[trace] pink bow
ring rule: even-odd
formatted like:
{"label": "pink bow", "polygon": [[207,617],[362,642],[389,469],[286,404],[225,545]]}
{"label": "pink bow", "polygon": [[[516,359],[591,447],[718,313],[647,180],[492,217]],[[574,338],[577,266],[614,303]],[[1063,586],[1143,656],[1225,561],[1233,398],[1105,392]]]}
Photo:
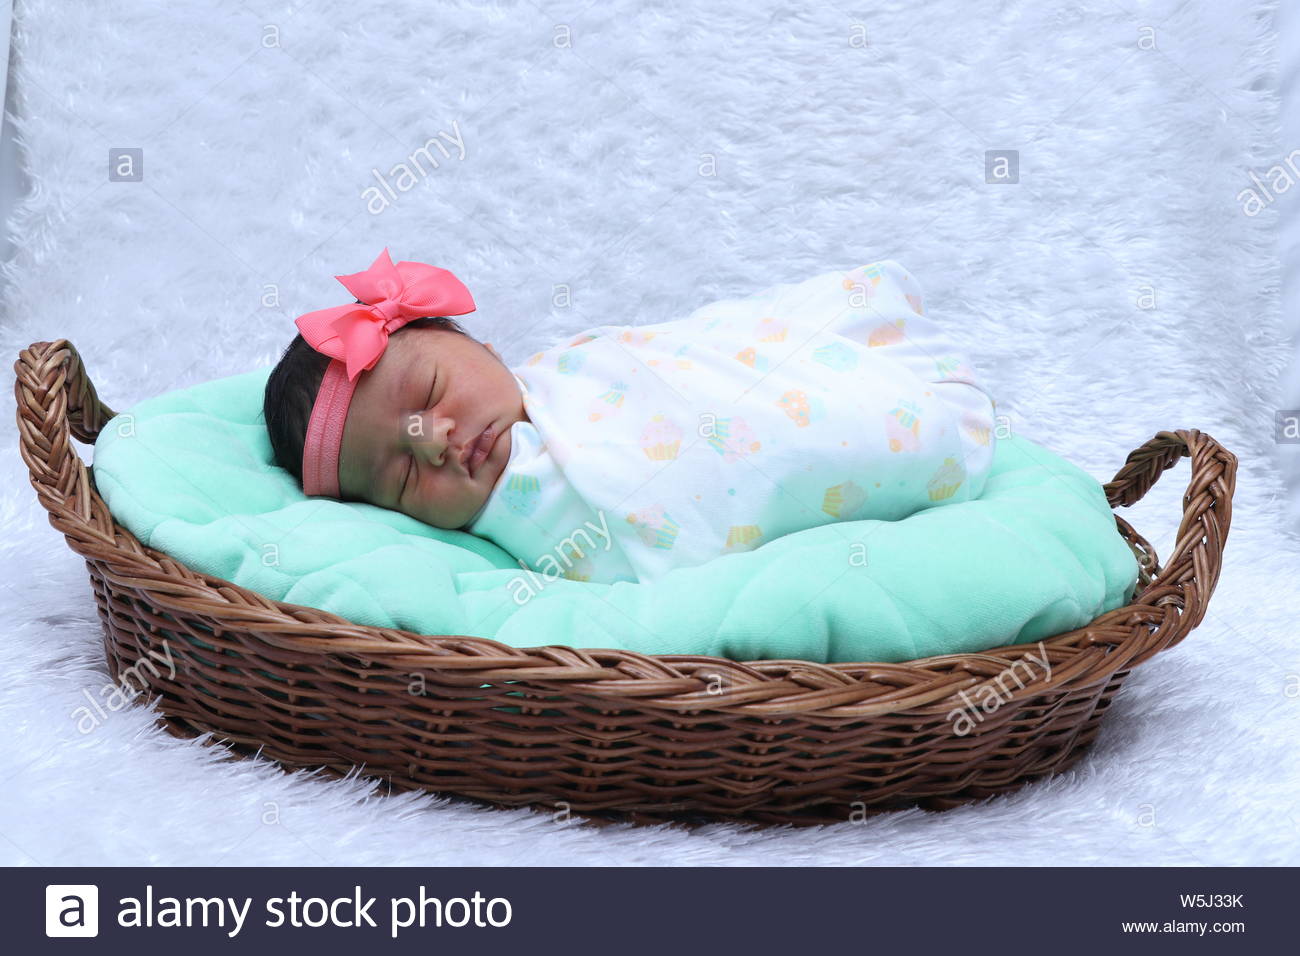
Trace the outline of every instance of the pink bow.
{"label": "pink bow", "polygon": [[400,261],[394,266],[386,246],[367,271],[335,277],[363,304],[349,304],[309,312],[298,317],[294,322],[306,341],[319,352],[345,362],[348,379],[353,380],[364,370],[371,369],[386,349],[390,333],[418,317],[462,315],[476,310],[470,291],[449,271],[418,262]]}

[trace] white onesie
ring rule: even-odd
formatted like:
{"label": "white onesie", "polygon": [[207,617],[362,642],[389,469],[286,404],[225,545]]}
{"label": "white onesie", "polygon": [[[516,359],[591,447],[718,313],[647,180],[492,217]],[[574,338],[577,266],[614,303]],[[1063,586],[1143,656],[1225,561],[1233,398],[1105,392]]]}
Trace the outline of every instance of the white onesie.
{"label": "white onesie", "polygon": [[513,369],[530,420],[513,425],[511,456],[495,488],[465,529],[495,542],[537,573],[600,582],[653,580],[673,568],[694,566],[816,525],[853,519],[899,519],[926,508],[980,496],[994,452],[994,406],[973,370],[924,312],[920,284],[898,263],[887,259],[845,272],[830,271],[796,284],[776,285],[754,296],[714,302],[679,320],[644,326],[601,326],[541,352]]}

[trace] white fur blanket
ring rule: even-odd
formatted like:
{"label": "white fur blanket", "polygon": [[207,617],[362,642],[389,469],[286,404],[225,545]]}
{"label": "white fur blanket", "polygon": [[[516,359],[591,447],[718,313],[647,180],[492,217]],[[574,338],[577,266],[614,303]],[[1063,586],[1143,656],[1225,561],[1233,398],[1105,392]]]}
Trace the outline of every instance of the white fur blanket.
{"label": "white fur blanket", "polygon": [[[1218,592],[1200,629],[1132,674],[1091,754],[1073,771],[1009,796],[942,814],[908,811],[824,830],[584,826],[532,812],[473,809],[431,795],[382,796],[369,781],[328,782],[169,737],[143,705],[120,710],[84,734],[71,715],[108,677],[85,567],[45,520],[16,451],[12,415],[4,419],[2,708],[0,862],[19,864],[696,864],[1299,863],[1300,644],[1295,640],[1296,542],[1278,533],[1281,483],[1270,453],[1282,344],[1271,201],[1250,216],[1239,194],[1280,157],[1270,3],[1006,4],[1000,13],[957,1],[877,4],[869,19],[837,4],[592,4],[580,12],[546,13],[537,4],[389,1],[373,21],[348,0],[124,3],[94,14],[58,0],[19,0],[15,14],[15,124],[34,187],[10,222],[18,237],[0,333],[9,357],[35,340],[70,337],[110,406],[275,361],[298,313],[337,298],[334,277],[389,245],[395,257],[447,264],[472,286],[488,336],[513,361],[559,336],[608,321],[650,322],[824,268],[897,256],[924,280],[933,313],[954,325],[1017,428],[1107,481],[1130,450],[1162,428],[1199,427],[1241,456],[1231,538]],[[1126,516],[1167,556],[1189,470],[1184,461]],[[142,182],[108,182],[109,152],[142,149]],[[986,151],[1018,150],[1018,183],[986,182]]]}

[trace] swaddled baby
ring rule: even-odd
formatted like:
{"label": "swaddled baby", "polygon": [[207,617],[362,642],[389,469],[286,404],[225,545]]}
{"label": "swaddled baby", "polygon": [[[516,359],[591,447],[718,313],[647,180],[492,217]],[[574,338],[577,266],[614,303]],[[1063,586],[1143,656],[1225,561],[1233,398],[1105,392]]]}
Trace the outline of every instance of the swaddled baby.
{"label": "swaddled baby", "polygon": [[305,492],[374,503],[443,528],[460,528],[492,540],[539,574],[600,582],[645,581],[823,523],[871,518],[890,520],[980,495],[994,454],[993,404],[970,365],[924,314],[920,285],[900,264],[887,260],[704,306],[683,319],[646,326],[601,326],[567,339],[511,367],[449,317],[475,310],[469,291],[449,272],[419,263],[391,263],[386,250],[365,273],[339,277],[358,302],[300,316],[300,332],[268,380],[264,409],[277,462],[301,479]]}

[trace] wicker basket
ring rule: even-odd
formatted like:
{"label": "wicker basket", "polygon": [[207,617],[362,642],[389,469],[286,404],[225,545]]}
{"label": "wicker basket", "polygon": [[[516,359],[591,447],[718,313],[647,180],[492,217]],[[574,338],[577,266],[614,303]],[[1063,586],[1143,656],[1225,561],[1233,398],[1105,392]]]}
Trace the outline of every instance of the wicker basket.
{"label": "wicker basket", "polygon": [[[1162,569],[1153,548],[1118,515],[1116,525],[1139,559],[1139,582],[1133,603],[1103,615],[1087,626],[1041,642],[1052,666],[1047,680],[1038,643],[892,664],[769,660],[740,663],[718,658],[548,646],[516,649],[488,639],[427,635],[357,625],[321,610],[274,601],[221,579],[203,575],[144,545],[114,521],[68,436],[90,443],[114,413],[99,401],[74,346],[61,340],[32,344],[15,363],[20,450],[49,521],[86,560],[103,625],[110,673],[155,698],[170,730],[183,736],[211,731],[241,755],[259,752],[291,767],[317,767],[338,775],[356,768],[399,789],[419,788],[507,805],[533,804],[597,818],[698,820],[725,817],[794,824],[834,822],[907,806],[943,809],[1011,790],[1070,767],[1093,741],[1107,709],[1131,668],[1183,639],[1201,620],[1216,583],[1230,523],[1237,459],[1209,436],[1192,429],[1160,432],[1130,454],[1105,491],[1112,506],[1134,504],[1172,464],[1189,455],[1192,469],[1173,555]],[[149,654],[175,661],[175,671],[141,664]],[[959,728],[956,711],[979,717]],[[981,708],[992,690],[1001,706]]]}

